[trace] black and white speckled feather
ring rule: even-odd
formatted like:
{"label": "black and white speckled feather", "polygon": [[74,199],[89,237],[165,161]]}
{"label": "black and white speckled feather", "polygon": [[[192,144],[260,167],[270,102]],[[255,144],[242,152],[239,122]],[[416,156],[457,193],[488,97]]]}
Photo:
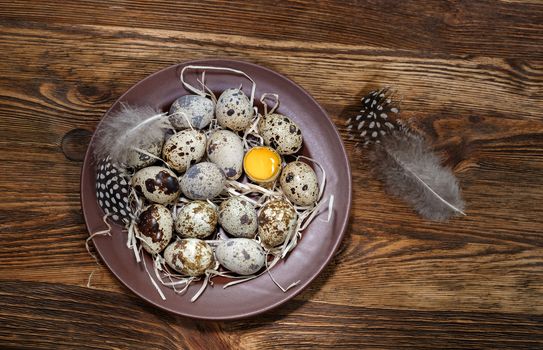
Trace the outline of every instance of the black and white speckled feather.
{"label": "black and white speckled feather", "polygon": [[387,87],[382,89],[373,91],[361,99],[362,107],[359,114],[353,118],[347,119],[347,127],[351,140],[356,139],[363,145],[367,145],[374,142],[378,142],[384,136],[389,134],[395,130],[401,130],[404,124],[398,119],[399,109],[399,104],[393,98],[391,90]]}
{"label": "black and white speckled feather", "polygon": [[130,222],[130,215],[132,211],[129,198],[130,190],[130,186],[121,169],[112,164],[109,157],[99,162],[97,166],[96,183],[96,194],[98,202],[104,213],[108,214],[113,221],[125,225]]}

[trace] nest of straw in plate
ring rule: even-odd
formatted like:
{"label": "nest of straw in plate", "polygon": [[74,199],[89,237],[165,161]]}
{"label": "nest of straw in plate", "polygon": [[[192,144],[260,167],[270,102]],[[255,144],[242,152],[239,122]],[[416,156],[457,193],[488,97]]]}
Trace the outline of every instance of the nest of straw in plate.
{"label": "nest of straw in plate", "polygon": [[[284,292],[297,285],[301,280],[293,281],[284,288],[273,275],[271,269],[295,249],[307,227],[324,211],[328,211],[327,217],[318,219],[326,223],[331,219],[334,195],[324,198],[326,182],[326,170],[317,160],[301,155],[295,155],[290,158],[315,165],[320,171],[319,191],[317,199],[312,205],[300,206],[292,203],[284,193],[278,183],[279,176],[273,183],[264,186],[250,182],[243,182],[235,180],[228,180],[224,189],[220,196],[206,200],[217,209],[221,202],[231,197],[240,197],[253,204],[257,210],[273,200],[281,199],[289,203],[297,215],[296,228],[292,230],[283,243],[276,247],[268,247],[262,243],[257,235],[253,239],[260,244],[266,253],[265,268],[257,274],[240,276],[222,268],[215,258],[215,265],[206,270],[204,275],[196,277],[184,275],[169,268],[161,254],[152,254],[152,266],[148,266],[142,250],[142,237],[137,228],[138,217],[145,208],[145,200],[132,188],[129,195],[132,211],[125,226],[127,233],[126,247],[131,250],[137,262],[142,263],[152,283],[161,297],[166,299],[161,287],[171,288],[177,293],[182,294],[186,292],[191,283],[204,280],[199,289],[191,298],[192,302],[198,299],[209,284],[213,285],[213,278],[219,275],[233,280],[223,285],[224,289],[256,278],[267,273],[272,281]],[[244,153],[256,146],[264,146],[264,141],[258,129],[260,119],[275,112],[280,102],[280,96],[274,93],[263,93],[260,100],[263,106],[263,114],[259,113],[258,109],[254,104],[256,89],[256,83],[250,76],[241,71],[230,68],[206,66],[186,66],[181,70],[180,79],[183,86],[192,93],[209,98],[215,103],[218,99],[205,83],[207,71],[219,71],[242,75],[251,82],[250,102],[254,109],[254,117],[249,127],[243,131],[242,138]],[[201,87],[197,88],[186,81],[184,76],[187,70],[202,70],[201,78],[197,80]],[[176,202],[168,206],[174,219],[180,209],[190,201],[181,195]],[[226,238],[219,230],[215,235],[205,241],[213,247]],[[214,118],[204,132],[208,136],[222,128]],[[97,235],[110,235],[111,227],[107,220],[107,213],[103,218],[108,228],[90,235],[87,242]],[[169,115],[165,113],[158,113],[142,123],[165,120]],[[169,168],[168,162],[140,148],[134,147],[140,152],[161,162]],[[129,181],[134,174],[130,169],[124,168],[124,177]],[[188,125],[192,128],[190,121],[186,119]],[[271,107],[267,104],[271,100]]]}

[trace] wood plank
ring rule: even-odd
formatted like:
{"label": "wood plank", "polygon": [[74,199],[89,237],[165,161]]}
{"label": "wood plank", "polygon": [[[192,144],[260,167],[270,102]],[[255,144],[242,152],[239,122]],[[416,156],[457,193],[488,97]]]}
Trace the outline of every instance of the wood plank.
{"label": "wood plank", "polygon": [[[12,81],[7,81],[2,94],[17,107],[29,108],[25,115],[35,115],[35,109],[43,106],[49,114],[59,103],[61,111],[86,123],[95,121],[124,90],[150,72],[180,60],[205,57],[211,52],[218,56],[227,54],[240,59],[248,53],[259,58],[255,62],[278,68],[286,59],[291,60],[279,70],[299,82],[325,106],[333,116],[345,114],[344,107],[353,105],[348,112],[355,113],[357,97],[371,89],[383,85],[393,85],[402,99],[406,117],[414,116],[421,118],[432,116],[435,120],[464,116],[471,118],[472,128],[488,127],[496,119],[542,119],[541,109],[532,101],[541,97],[542,62],[491,60],[484,58],[466,60],[458,58],[399,57],[369,49],[352,54],[348,54],[349,46],[332,47],[336,54],[329,58],[316,57],[330,49],[325,46],[306,45],[302,42],[293,42],[287,47],[270,44],[269,48],[258,41],[245,40],[242,46],[231,45],[226,51],[224,37],[202,36],[194,44],[168,40],[178,34],[186,36],[190,34],[164,31],[145,31],[124,33],[122,28],[84,27],[72,34],[67,26],[38,26],[31,30],[18,26],[3,29],[5,41],[12,44],[15,52],[0,68],[6,79],[19,71]],[[27,49],[32,49],[37,58],[49,56],[58,52],[74,52],[62,57],[55,56],[55,66],[44,65],[38,60],[23,60]],[[60,43],[41,43],[40,37],[44,31],[51,37],[60,36]],[[20,91],[35,91],[32,95],[43,95],[43,101],[30,101]],[[295,46],[307,50],[291,55],[283,52]],[[302,73],[307,66],[320,74],[308,75]],[[83,33],[94,38],[81,43]],[[534,134],[542,130],[541,124],[535,124]],[[15,46],[25,48],[16,55]],[[53,116],[44,114],[44,123]],[[28,77],[30,86],[20,80]],[[204,41],[209,48],[202,51]],[[72,67],[74,61],[83,63]],[[117,38],[104,42],[104,38]],[[308,55],[308,50],[317,51]],[[64,68],[71,66],[69,73]],[[492,118],[484,124],[485,118]],[[424,74],[425,80],[419,79]],[[94,73],[89,77],[90,70]]]}
{"label": "wood plank", "polygon": [[294,347],[304,349],[333,347],[343,349],[351,349],[368,346],[375,349],[394,348],[398,349],[405,348],[432,349],[439,348],[458,349],[462,348],[531,349],[543,343],[542,316],[509,314],[446,312],[430,312],[336,305],[313,302],[294,301],[262,316],[245,321],[217,322],[196,321],[174,316],[155,309],[135,297],[109,292],[99,292],[82,288],[57,284],[39,283],[3,282],[0,286],[0,320],[4,326],[0,328],[0,344],[15,345],[19,348],[45,349],[53,346],[57,348],[108,349],[119,348],[146,349],[150,347],[158,349],[184,348],[189,349],[213,348],[226,350],[235,344],[236,348],[247,349],[275,348],[281,349]]}
{"label": "wood plank", "polygon": [[494,57],[541,58],[539,41],[543,30],[543,7],[541,3],[514,3],[490,1],[470,2],[466,1],[452,2],[429,1],[419,2],[398,2],[385,0],[368,2],[354,0],[341,2],[327,1],[311,2],[303,1],[257,2],[235,1],[185,1],[181,2],[159,1],[125,1],[112,3],[105,1],[65,1],[60,7],[56,1],[41,1],[30,6],[23,0],[4,2],[0,8],[0,18],[7,20],[18,20],[63,23],[75,25],[85,24],[108,25],[196,32],[251,36],[259,39],[308,41],[315,42],[334,42],[390,48]]}

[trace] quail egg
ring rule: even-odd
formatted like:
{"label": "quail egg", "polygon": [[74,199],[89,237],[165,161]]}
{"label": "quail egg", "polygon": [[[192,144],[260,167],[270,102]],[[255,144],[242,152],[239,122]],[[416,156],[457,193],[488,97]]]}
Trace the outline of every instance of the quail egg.
{"label": "quail egg", "polygon": [[261,208],[258,218],[259,223],[258,230],[258,234],[263,244],[267,247],[274,247],[283,243],[287,238],[293,234],[296,228],[297,220],[297,216],[296,212],[289,203],[284,200],[275,200],[268,203]]}
{"label": "quail egg", "polygon": [[200,161],[203,156],[204,156],[206,147],[206,137],[203,132],[196,130],[182,130],[169,138],[164,145],[162,154],[165,161],[173,168],[177,171],[182,173],[190,166]]}
{"label": "quail egg", "polygon": [[197,277],[204,274],[207,269],[212,268],[215,261],[213,255],[213,250],[205,241],[193,238],[189,238],[176,241],[167,246],[164,252],[164,258],[166,262],[172,269],[185,275]]}
{"label": "quail egg", "polygon": [[[127,160],[127,166],[136,169],[138,169],[149,166],[155,163],[158,157],[160,157],[160,153],[162,149],[164,142],[163,138],[155,141],[140,145],[137,147],[147,153],[143,153],[138,150],[133,149],[129,152]],[[148,154],[150,154],[156,157],[153,157]]]}
{"label": "quail egg", "polygon": [[170,203],[176,200],[180,193],[180,188],[177,176],[170,170],[164,167],[156,166],[150,166],[142,169],[135,173],[132,179],[132,186],[146,198],[150,201],[155,203],[164,204]]}
{"label": "quail egg", "polygon": [[282,155],[287,155],[296,153],[301,147],[303,142],[301,130],[296,123],[295,123],[289,118],[283,115],[274,113],[264,117],[259,121],[258,125],[259,131],[264,140],[265,144],[274,148]]}
{"label": "quail egg", "polygon": [[217,211],[213,205],[205,201],[195,201],[189,203],[182,207],[177,216],[175,223],[175,230],[180,237],[185,237],[204,238],[210,235],[215,231],[218,219]]}
{"label": "quail egg", "polygon": [[296,205],[305,206],[313,205],[317,201],[319,190],[316,173],[309,165],[300,161],[295,161],[287,164],[283,169],[280,178],[280,185],[283,192],[290,201]]}
{"label": "quail egg", "polygon": [[242,275],[250,275],[259,271],[265,264],[266,255],[261,246],[255,240],[244,238],[234,238],[222,242],[217,246],[215,254],[218,261],[225,268],[235,273]]}
{"label": "quail egg", "polygon": [[146,208],[139,216],[136,228],[139,233],[142,240],[142,245],[145,250],[151,254],[156,254],[162,251],[168,244],[172,238],[173,224],[173,220],[170,212],[165,206],[154,204]]}
{"label": "quail egg", "polygon": [[227,130],[219,130],[210,135],[207,145],[207,155],[209,160],[221,168],[228,179],[235,180],[241,176],[242,172],[242,166],[244,154],[244,150],[242,142],[239,136],[232,132]]}
{"label": "quail egg", "polygon": [[237,88],[231,88],[224,91],[220,96],[216,104],[215,113],[220,126],[236,131],[241,131],[246,129],[250,126],[253,116],[253,108],[248,97],[246,96],[244,92]]}
{"label": "quail egg", "polygon": [[226,232],[235,237],[248,238],[254,238],[256,231],[258,225],[256,209],[250,202],[240,197],[231,197],[221,203],[219,210],[219,223]]}
{"label": "quail egg", "polygon": [[223,171],[216,165],[210,162],[201,162],[190,167],[182,177],[180,183],[183,194],[190,199],[212,199],[221,193],[224,188],[226,181]]}
{"label": "quail egg", "polygon": [[180,97],[174,101],[170,108],[169,114],[169,119],[172,125],[176,130],[180,130],[188,128],[191,126],[197,129],[201,129],[207,126],[211,121],[213,119],[214,105],[213,101],[203,96],[197,95],[186,95]]}

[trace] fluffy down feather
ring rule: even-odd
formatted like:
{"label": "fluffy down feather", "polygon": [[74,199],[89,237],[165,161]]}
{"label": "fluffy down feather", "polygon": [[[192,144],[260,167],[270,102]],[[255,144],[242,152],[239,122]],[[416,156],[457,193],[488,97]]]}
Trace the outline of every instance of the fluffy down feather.
{"label": "fluffy down feather", "polygon": [[439,157],[432,152],[424,139],[409,132],[395,132],[381,140],[381,144],[376,144],[370,154],[376,175],[385,183],[388,191],[392,194],[404,199],[407,203],[411,204],[418,213],[425,218],[437,221],[444,221],[455,215],[461,214],[465,215],[463,211],[464,205],[457,180],[451,170],[442,166]]}
{"label": "fluffy down feather", "polygon": [[125,165],[131,152],[135,149],[142,148],[156,142],[160,142],[164,136],[165,130],[172,128],[166,113],[162,113],[149,106],[134,107],[123,105],[119,111],[104,120],[96,132],[96,137],[94,151],[95,158],[99,161],[109,156],[113,164]]}

